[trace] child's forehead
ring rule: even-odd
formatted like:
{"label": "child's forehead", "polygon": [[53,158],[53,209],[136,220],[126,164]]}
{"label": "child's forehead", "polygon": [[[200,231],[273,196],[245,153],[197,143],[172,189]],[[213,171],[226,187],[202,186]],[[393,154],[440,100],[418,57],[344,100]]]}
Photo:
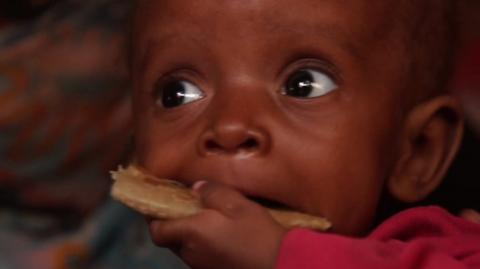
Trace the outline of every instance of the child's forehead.
{"label": "child's forehead", "polygon": [[273,40],[271,35],[276,34],[286,36],[293,33],[301,33],[305,36],[316,35],[329,39],[343,39],[338,41],[346,46],[355,47],[354,44],[367,46],[369,41],[376,41],[380,38],[391,38],[392,29],[397,29],[399,20],[393,18],[405,13],[399,10],[405,1],[379,0],[238,0],[211,0],[207,1],[187,0],[144,0],[140,1],[136,27],[137,31],[151,34],[168,36],[169,39],[173,35],[192,35],[197,38],[226,37],[230,34],[237,36],[248,35],[259,35],[260,39],[269,38]]}
{"label": "child's forehead", "polygon": [[[141,0],[139,4],[140,12],[140,19],[148,20],[153,18],[157,21],[161,21],[166,27],[178,24],[183,26],[194,21],[196,26],[202,26],[222,22],[234,22],[245,25],[250,23],[270,25],[272,27],[295,27],[295,25],[319,25],[331,22],[353,26],[374,27],[392,21],[392,16],[400,15],[399,9],[405,1],[379,0],[263,0],[211,0],[207,1],[187,0]],[[161,23],[155,27],[162,27]]]}

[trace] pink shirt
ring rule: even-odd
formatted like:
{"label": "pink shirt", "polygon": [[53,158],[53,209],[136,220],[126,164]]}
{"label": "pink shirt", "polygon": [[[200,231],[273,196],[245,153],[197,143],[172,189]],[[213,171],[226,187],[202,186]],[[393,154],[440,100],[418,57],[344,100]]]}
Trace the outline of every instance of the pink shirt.
{"label": "pink shirt", "polygon": [[389,219],[376,228],[370,235],[364,238],[352,238],[331,234],[324,234],[302,229],[295,229],[287,233],[282,243],[277,263],[275,269],[368,269],[453,269],[480,268],[480,225],[455,217],[437,207],[421,207],[405,211]]}

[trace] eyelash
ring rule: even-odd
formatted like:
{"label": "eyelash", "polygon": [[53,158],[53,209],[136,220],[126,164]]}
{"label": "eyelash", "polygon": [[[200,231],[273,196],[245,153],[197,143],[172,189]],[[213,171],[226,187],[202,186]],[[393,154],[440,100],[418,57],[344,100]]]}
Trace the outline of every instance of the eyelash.
{"label": "eyelash", "polygon": [[153,85],[149,86],[149,88],[147,91],[149,94],[154,95],[157,88],[157,87],[161,87],[173,82],[178,81],[186,81],[191,83],[195,85],[199,85],[198,84],[195,79],[191,79],[194,77],[193,72],[194,71],[189,71],[192,69],[184,68],[177,68],[162,75],[154,81]]}
{"label": "eyelash", "polygon": [[341,85],[343,82],[341,71],[328,61],[321,59],[313,58],[304,58],[301,60],[294,61],[294,62],[286,65],[289,66],[289,70],[286,76],[287,78],[300,70],[305,69],[311,69],[325,73],[328,77],[332,79],[337,85]]}

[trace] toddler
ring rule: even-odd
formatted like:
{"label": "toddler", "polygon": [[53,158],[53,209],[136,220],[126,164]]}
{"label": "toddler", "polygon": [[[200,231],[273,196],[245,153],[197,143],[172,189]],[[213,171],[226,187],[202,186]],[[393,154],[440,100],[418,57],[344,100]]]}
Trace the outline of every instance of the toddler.
{"label": "toddler", "polygon": [[[131,64],[134,92],[133,96],[136,139],[136,156],[138,163],[159,177],[177,180],[191,187],[207,209],[192,217],[165,222],[151,221],[152,240],[160,246],[170,247],[193,268],[450,268],[480,268],[480,226],[454,217],[438,207],[411,208],[377,224],[378,212],[392,201],[411,203],[424,199],[439,185],[459,146],[463,128],[462,113],[457,101],[446,92],[454,41],[455,1],[443,0],[209,0],[140,0],[133,21]],[[332,229],[325,234],[302,229],[286,230],[276,223],[260,205],[290,209],[324,217],[332,221]]]}

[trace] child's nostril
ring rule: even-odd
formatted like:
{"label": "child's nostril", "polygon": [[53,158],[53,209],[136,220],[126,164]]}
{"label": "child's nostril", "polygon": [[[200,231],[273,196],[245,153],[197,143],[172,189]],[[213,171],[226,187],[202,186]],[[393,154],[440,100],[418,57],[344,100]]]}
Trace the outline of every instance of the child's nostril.
{"label": "child's nostril", "polygon": [[258,142],[255,138],[248,138],[242,142],[238,141],[235,143],[233,143],[233,140],[231,144],[225,143],[223,144],[218,141],[211,139],[205,141],[204,147],[207,152],[214,153],[230,153],[234,154],[242,152],[252,152],[257,150],[261,147]]}
{"label": "child's nostril", "polygon": [[257,140],[252,138],[249,138],[241,144],[239,148],[245,150],[251,151],[252,150],[256,150],[259,146]]}
{"label": "child's nostril", "polygon": [[215,153],[226,152],[237,153],[241,151],[254,151],[258,149],[259,148],[259,144],[256,139],[252,138],[249,138],[239,144],[232,144],[231,146],[225,145],[223,145],[214,140],[207,140],[205,143],[205,148],[208,152]]}
{"label": "child's nostril", "polygon": [[213,152],[221,151],[222,147],[214,141],[213,140],[210,140],[206,141],[206,142],[205,146],[208,151]]}

